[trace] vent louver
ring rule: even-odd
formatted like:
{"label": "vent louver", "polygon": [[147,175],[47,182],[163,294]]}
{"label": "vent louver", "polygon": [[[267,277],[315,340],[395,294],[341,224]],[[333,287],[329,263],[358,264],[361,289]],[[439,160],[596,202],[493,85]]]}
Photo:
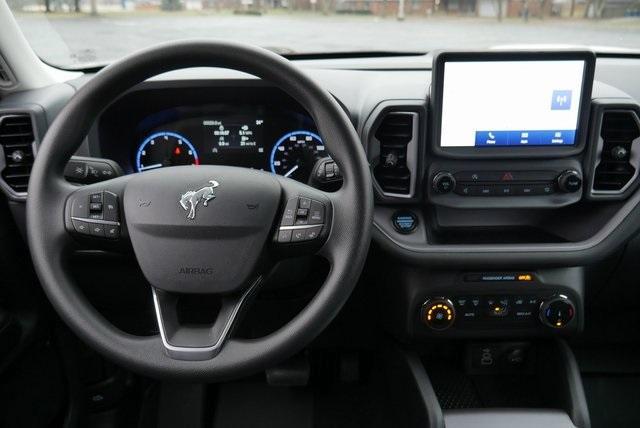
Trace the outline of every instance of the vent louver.
{"label": "vent louver", "polygon": [[632,147],[632,142],[640,137],[640,129],[636,114],[632,111],[611,111],[603,113],[602,123],[600,131],[600,136],[602,140],[602,147],[598,164],[595,171],[593,190],[603,192],[621,192],[636,174],[636,167],[631,163]]}
{"label": "vent louver", "polygon": [[30,174],[34,159],[33,145],[35,138],[32,121],[30,115],[26,114],[12,114],[8,115],[0,116],[0,145],[3,149],[5,166],[1,173],[2,178],[9,187],[18,193],[26,192]]}
{"label": "vent louver", "polygon": [[414,118],[417,113],[403,112],[390,112],[383,118],[375,133],[375,138],[379,143],[379,162],[374,168],[374,176],[378,184],[385,193],[393,195],[410,195],[412,190],[412,172],[408,157],[410,153],[407,145],[414,140]]}

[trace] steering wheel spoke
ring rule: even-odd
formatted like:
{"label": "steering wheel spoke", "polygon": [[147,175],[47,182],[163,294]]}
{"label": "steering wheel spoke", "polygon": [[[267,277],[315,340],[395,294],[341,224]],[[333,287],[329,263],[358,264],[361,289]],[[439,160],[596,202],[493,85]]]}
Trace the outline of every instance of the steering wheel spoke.
{"label": "steering wheel spoke", "polygon": [[120,177],[115,179],[77,188],[67,197],[64,211],[65,227],[68,233],[72,235],[81,246],[90,249],[102,249],[112,251],[123,250],[130,247],[122,203],[122,197],[129,177]]}
{"label": "steering wheel spoke", "polygon": [[278,177],[283,191],[280,214],[277,218],[273,240],[273,246],[281,257],[298,257],[302,255],[310,255],[318,253],[330,236],[333,210],[330,193],[323,192],[309,186],[290,179]]}
{"label": "steering wheel spoke", "polygon": [[[195,361],[210,360],[220,353],[225,343],[231,334],[238,321],[247,308],[251,299],[259,288],[262,282],[262,276],[258,276],[251,283],[248,288],[240,293],[236,293],[219,297],[219,307],[214,321],[207,324],[195,324],[184,322],[180,319],[178,307],[180,297],[176,294],[153,288],[153,297],[156,317],[162,341],[166,354],[173,359]],[[217,308],[211,308],[212,312]]]}

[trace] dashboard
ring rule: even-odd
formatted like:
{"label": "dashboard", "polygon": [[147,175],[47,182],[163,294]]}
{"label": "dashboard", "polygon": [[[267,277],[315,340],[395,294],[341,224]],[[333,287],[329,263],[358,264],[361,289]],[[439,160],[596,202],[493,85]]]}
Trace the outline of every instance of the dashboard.
{"label": "dashboard", "polygon": [[233,89],[204,87],[182,90],[161,90],[150,88],[133,91],[118,100],[103,113],[98,128],[100,150],[106,157],[117,160],[126,172],[140,172],[169,166],[209,164],[237,166],[268,171],[307,183],[317,163],[329,157],[312,119],[294,100],[271,88],[261,87],[237,88]]}
{"label": "dashboard", "polygon": [[[500,334],[543,334],[550,329],[561,334],[579,331],[584,321],[585,266],[600,262],[624,247],[640,227],[640,104],[640,61],[636,58],[596,58],[592,52],[451,52],[413,58],[297,62],[300,67],[339,100],[358,132],[371,167],[375,203],[372,253],[383,256],[371,269],[389,303],[388,329],[407,341],[442,335],[473,337]],[[113,163],[124,175],[177,165],[220,164],[260,169],[318,186],[312,179],[332,160],[311,117],[295,100],[265,81],[216,69],[178,72],[144,82],[123,95],[100,114],[74,162],[83,179],[92,165]],[[68,100],[84,81],[48,88],[45,96],[36,90],[1,101],[6,126],[21,126],[32,117],[37,144],[62,101],[45,105],[47,116],[33,106],[42,99]],[[24,165],[14,159],[14,152],[6,151],[7,168],[3,171],[3,189],[14,198],[14,209],[23,201],[29,173],[13,174]],[[430,324],[429,311],[444,308],[449,324]]]}

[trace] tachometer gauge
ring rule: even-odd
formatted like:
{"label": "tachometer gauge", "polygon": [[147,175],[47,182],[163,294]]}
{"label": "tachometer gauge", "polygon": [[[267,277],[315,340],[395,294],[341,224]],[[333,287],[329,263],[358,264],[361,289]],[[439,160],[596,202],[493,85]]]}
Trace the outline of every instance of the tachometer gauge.
{"label": "tachometer gauge", "polygon": [[298,181],[307,182],[317,160],[326,156],[325,151],[325,147],[320,137],[316,134],[308,131],[301,130],[288,133],[280,138],[273,147],[270,158],[270,168],[273,173],[292,178]]}
{"label": "tachometer gauge", "polygon": [[188,139],[181,135],[173,132],[159,132],[151,135],[146,138],[139,147],[136,156],[136,168],[138,172],[169,166],[184,165],[199,165],[199,159],[198,154],[194,147]]}

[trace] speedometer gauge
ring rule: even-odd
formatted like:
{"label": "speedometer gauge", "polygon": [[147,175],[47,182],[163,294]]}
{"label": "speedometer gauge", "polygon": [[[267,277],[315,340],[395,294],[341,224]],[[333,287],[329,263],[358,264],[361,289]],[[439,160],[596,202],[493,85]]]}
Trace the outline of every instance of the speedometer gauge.
{"label": "speedometer gauge", "polygon": [[188,139],[181,135],[173,132],[159,132],[151,135],[146,138],[139,147],[136,156],[136,168],[138,172],[169,166],[184,165],[199,165],[199,159],[198,154],[194,147]]}
{"label": "speedometer gauge", "polygon": [[307,181],[317,160],[325,156],[325,148],[321,139],[317,134],[307,131],[301,130],[288,133],[280,138],[273,147],[270,158],[270,168],[273,173],[292,178],[298,181],[305,182]]}

